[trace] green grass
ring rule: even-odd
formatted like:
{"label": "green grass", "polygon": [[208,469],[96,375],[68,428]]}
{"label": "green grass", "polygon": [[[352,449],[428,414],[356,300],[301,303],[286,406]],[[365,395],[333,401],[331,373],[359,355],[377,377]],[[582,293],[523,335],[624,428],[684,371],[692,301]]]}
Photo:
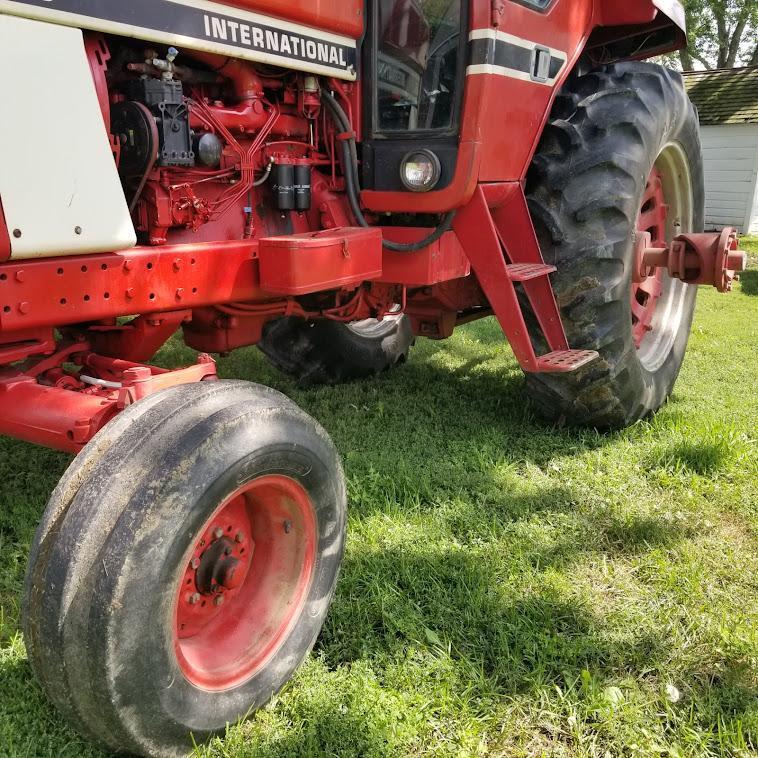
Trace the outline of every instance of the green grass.
{"label": "green grass", "polygon": [[[360,755],[745,756],[758,752],[758,391],[758,271],[751,271],[730,297],[702,291],[689,354],[673,398],[655,419],[614,434],[548,428],[537,421],[526,401],[518,367],[492,320],[468,326],[447,343],[420,342],[410,363],[395,374],[347,387],[302,391],[270,369],[255,350],[245,350],[219,363],[223,376],[250,378],[283,390],[328,428],[345,459],[351,510],[346,558],[334,606],[312,657],[282,694],[250,722],[230,728],[227,738],[199,751],[200,756]],[[47,497],[70,459],[5,439],[0,450],[0,756],[99,756],[62,722],[32,679],[18,630],[21,585],[28,548]],[[166,365],[187,360],[187,352],[173,344],[161,356]],[[746,244],[758,263],[758,239]]]}
{"label": "green grass", "polygon": [[749,268],[742,276],[742,288],[745,293],[751,295],[758,295],[758,264],[758,235],[751,237],[744,237],[741,241],[741,249],[745,250],[748,254]]}

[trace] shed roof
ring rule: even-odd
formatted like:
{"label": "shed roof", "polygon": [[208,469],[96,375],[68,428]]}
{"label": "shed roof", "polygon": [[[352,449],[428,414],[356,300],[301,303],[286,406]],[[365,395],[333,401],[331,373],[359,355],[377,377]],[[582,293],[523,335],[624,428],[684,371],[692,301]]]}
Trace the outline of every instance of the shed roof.
{"label": "shed roof", "polygon": [[758,123],[758,66],[742,68],[686,72],[682,75],[689,95],[699,112],[701,124],[708,125]]}

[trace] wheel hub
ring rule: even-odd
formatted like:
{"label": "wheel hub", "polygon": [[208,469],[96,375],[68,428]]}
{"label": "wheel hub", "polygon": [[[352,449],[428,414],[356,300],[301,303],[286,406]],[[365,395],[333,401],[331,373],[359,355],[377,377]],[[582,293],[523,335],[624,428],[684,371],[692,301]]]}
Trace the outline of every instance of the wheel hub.
{"label": "wheel hub", "polygon": [[670,277],[679,279],[688,284],[701,285],[711,285],[723,293],[731,291],[733,281],[740,279],[738,274],[746,269],[747,255],[738,249],[738,233],[732,228],[727,227],[719,233],[684,234],[676,237],[668,247],[654,247],[649,233],[638,233],[635,255],[634,282],[643,282],[648,278],[655,275],[657,270],[666,270]]}
{"label": "wheel hub", "polygon": [[178,609],[178,633],[180,638],[190,638],[197,634],[221,612],[221,608],[227,600],[231,600],[244,581],[250,568],[255,546],[249,536],[250,523],[246,516],[243,498],[238,498],[227,506],[213,524],[208,525],[201,537],[196,542],[182,581],[183,588]]}
{"label": "wheel hub", "polygon": [[[643,197],[637,224],[638,232],[649,235],[652,245],[658,247],[666,245],[666,226],[669,209],[665,201],[661,172],[654,166],[649,177]],[[639,349],[646,335],[652,330],[655,312],[663,290],[663,272],[658,268],[653,275],[633,284],[631,300],[634,345]],[[635,260],[635,271],[639,270],[642,261]],[[638,249],[634,254],[638,256]]]}
{"label": "wheel hub", "polygon": [[235,548],[240,547],[227,537],[223,537],[214,542],[203,554],[196,572],[195,584],[202,595],[209,595],[235,589],[242,583],[248,564],[242,557],[235,557]]}

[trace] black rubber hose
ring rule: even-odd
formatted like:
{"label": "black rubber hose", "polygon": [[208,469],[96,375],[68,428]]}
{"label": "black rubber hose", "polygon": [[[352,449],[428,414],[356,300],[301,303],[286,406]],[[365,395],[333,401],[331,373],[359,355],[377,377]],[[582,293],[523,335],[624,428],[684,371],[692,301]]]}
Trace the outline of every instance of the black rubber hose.
{"label": "black rubber hose", "polygon": [[[343,141],[343,159],[345,172],[346,189],[351,209],[359,225],[366,228],[370,227],[360,207],[360,185],[358,171],[357,148],[354,136]],[[456,213],[454,209],[446,214],[439,225],[428,237],[413,243],[399,243],[383,240],[383,246],[387,249],[394,252],[410,253],[419,251],[439,240],[445,233],[451,229]],[[322,97],[338,126],[346,134],[352,130],[347,115],[333,96],[327,91],[322,89]]]}
{"label": "black rubber hose", "polygon": [[[352,129],[348,116],[331,93],[322,89],[322,97],[325,101],[337,125],[345,134],[350,133]],[[357,147],[354,138],[347,140],[350,148],[351,162],[345,166],[345,171],[353,170],[356,181],[356,185],[359,185],[358,176],[358,168]]]}

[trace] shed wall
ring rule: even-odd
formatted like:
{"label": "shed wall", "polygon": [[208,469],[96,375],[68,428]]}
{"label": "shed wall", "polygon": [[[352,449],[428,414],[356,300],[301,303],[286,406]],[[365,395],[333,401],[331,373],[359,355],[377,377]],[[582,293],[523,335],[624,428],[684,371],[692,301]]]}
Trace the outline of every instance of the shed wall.
{"label": "shed wall", "polygon": [[701,130],[703,149],[706,190],[706,230],[730,226],[736,227],[742,233],[758,233],[758,124],[703,126]]}

